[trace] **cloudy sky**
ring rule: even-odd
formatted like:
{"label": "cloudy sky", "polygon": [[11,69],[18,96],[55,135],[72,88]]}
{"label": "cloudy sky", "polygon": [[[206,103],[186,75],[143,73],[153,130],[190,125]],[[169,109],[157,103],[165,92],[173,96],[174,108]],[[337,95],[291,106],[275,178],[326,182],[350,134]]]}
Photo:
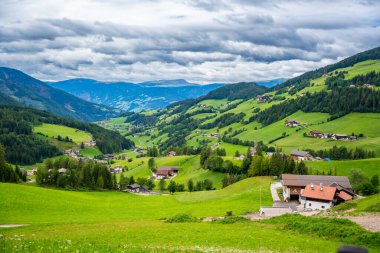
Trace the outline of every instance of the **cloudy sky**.
{"label": "cloudy sky", "polygon": [[372,0],[311,0],[305,1],[275,0],[271,1],[247,0],[150,0],[146,1],[140,0],[1,0],[0,17],[0,65],[16,68],[42,80],[58,80],[80,77],[92,78],[107,81],[119,80],[136,82],[149,80],[182,78],[198,83],[252,81],[294,77],[302,73],[337,61],[351,55],[380,45],[380,1]]}

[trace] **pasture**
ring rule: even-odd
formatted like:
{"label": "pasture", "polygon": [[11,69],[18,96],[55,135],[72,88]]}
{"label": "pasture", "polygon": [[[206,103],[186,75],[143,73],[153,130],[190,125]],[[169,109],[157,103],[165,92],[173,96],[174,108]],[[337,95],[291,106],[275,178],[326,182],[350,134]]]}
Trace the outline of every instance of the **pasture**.
{"label": "pasture", "polygon": [[34,127],[33,131],[36,133],[41,133],[51,138],[57,138],[59,134],[62,138],[68,137],[73,140],[73,142],[79,144],[82,142],[88,141],[92,139],[92,137],[90,133],[73,128],[60,125],[51,124],[43,123],[43,124],[35,126]]}

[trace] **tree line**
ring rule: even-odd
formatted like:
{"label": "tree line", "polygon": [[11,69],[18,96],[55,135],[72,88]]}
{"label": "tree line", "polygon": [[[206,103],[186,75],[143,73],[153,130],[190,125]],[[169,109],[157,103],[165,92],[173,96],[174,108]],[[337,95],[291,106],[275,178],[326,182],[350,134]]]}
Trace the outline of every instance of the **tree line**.
{"label": "tree line", "polygon": [[17,165],[14,169],[10,164],[7,163],[5,155],[5,149],[0,143],[0,182],[17,183],[21,181],[26,182],[27,178],[27,175],[25,170],[21,170]]}
{"label": "tree line", "polygon": [[310,149],[305,150],[309,151],[311,155],[315,156],[313,157],[329,158],[333,160],[352,160],[363,159],[372,158],[376,157],[375,151],[367,150],[365,150],[359,147],[357,147],[354,149],[348,149],[347,147],[341,146],[339,147],[335,145],[330,149],[318,150],[317,151]]}

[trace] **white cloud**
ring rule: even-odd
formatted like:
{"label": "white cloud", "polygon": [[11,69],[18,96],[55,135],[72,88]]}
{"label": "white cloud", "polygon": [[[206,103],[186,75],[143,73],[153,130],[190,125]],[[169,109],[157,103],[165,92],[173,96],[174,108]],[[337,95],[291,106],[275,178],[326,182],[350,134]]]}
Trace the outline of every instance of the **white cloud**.
{"label": "white cloud", "polygon": [[23,0],[17,1],[3,0],[0,12],[0,65],[17,68],[40,79],[49,80],[60,80],[75,77],[87,77],[102,80],[143,81],[155,79],[168,79],[181,78],[202,83],[211,82],[232,82],[273,79],[283,77],[288,78],[336,61],[342,58],[380,45],[380,3],[376,1],[343,0],[333,1],[320,0],[306,1],[286,1],[282,0],[260,1],[235,0],[227,1],[201,0],[159,0],[141,1],[59,0],[55,1],[41,0]]}

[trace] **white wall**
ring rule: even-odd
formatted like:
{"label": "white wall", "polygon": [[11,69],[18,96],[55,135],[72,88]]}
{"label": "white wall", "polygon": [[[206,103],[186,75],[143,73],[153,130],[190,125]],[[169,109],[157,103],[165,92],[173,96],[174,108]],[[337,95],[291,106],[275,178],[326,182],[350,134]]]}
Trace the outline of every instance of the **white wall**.
{"label": "white wall", "polygon": [[327,203],[325,202],[320,202],[318,201],[301,198],[300,197],[300,201],[302,206],[307,209],[318,210],[325,210],[330,209],[333,205],[333,203],[331,201]]}

